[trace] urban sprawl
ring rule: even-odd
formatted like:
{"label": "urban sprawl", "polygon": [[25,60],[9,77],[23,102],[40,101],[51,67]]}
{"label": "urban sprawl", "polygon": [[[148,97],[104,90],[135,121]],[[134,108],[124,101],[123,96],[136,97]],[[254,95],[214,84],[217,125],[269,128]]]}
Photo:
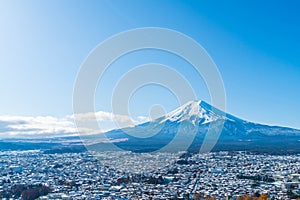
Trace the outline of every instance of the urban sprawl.
{"label": "urban sprawl", "polygon": [[94,152],[47,154],[41,151],[7,151],[0,153],[0,198],[5,199],[33,199],[38,198],[42,200],[51,199],[143,199],[203,199],[210,197],[217,199],[237,199],[245,194],[255,196],[266,194],[269,199],[296,199],[300,197],[300,155],[258,155],[247,152],[214,152],[202,154],[193,154],[185,153],[181,154],[163,153],[136,153],[120,151],[96,153]]}

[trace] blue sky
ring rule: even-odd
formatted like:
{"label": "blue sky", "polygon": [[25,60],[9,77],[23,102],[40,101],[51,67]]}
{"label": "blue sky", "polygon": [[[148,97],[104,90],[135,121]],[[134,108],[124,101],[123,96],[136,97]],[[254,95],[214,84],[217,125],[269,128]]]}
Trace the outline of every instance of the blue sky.
{"label": "blue sky", "polygon": [[[0,38],[0,90],[1,96],[0,115],[7,116],[51,116],[59,118],[72,114],[72,101],[73,85],[80,66],[91,50],[102,41],[111,36],[125,30],[142,27],[162,27],[177,30],[193,38],[206,49],[218,67],[224,82],[227,98],[227,112],[247,120],[262,123],[300,128],[300,36],[300,15],[299,10],[300,2],[295,0],[287,1],[174,1],[169,0],[157,1],[54,1],[11,1],[1,0],[0,5],[0,23],[1,27]],[[145,51],[133,53],[117,61],[103,79],[102,92],[96,92],[96,110],[111,112],[110,99],[106,98],[110,94],[116,81],[128,70],[140,64],[151,62],[163,63],[173,67],[187,77],[197,94],[197,98],[210,101],[208,92],[202,79],[194,75],[193,71],[184,61],[173,55],[157,51]],[[134,116],[147,116],[151,105],[160,104],[164,106],[166,111],[170,111],[178,106],[178,102],[170,92],[162,88],[153,85],[144,87],[135,93],[130,102],[130,113]]]}

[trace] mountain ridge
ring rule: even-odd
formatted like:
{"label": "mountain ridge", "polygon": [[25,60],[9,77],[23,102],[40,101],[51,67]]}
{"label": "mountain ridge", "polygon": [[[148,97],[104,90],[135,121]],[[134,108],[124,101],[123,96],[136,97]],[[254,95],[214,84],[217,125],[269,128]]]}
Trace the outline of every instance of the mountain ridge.
{"label": "mountain ridge", "polygon": [[[150,123],[156,123],[160,124],[168,121],[173,122],[177,122],[175,123],[186,121],[191,121],[195,125],[196,125],[195,121],[198,121],[198,125],[204,125],[221,119],[223,120],[253,125],[260,127],[264,126],[265,127],[276,129],[284,129],[297,132],[300,137],[300,131],[299,129],[281,126],[275,125],[267,125],[238,118],[233,115],[220,110],[214,107],[202,100],[198,101],[190,101],[184,104],[178,108],[168,113],[164,116],[158,118],[141,124],[139,124],[134,127],[122,128],[125,130],[141,126],[144,126]],[[119,129],[115,129],[107,132],[115,131]],[[277,134],[283,134],[278,131]],[[200,117],[197,119],[192,117]]]}
{"label": "mountain ridge", "polygon": [[[64,149],[73,148],[77,151],[85,148],[98,151],[109,150],[122,150],[138,152],[169,151],[186,151],[199,152],[202,145],[206,142],[214,142],[212,151],[235,151],[246,150],[254,152],[262,152],[279,154],[292,153],[300,153],[300,130],[292,128],[286,127],[266,125],[252,122],[238,118],[233,115],[226,113],[212,106],[204,101],[190,101],[162,117],[131,127],[112,130],[102,134],[59,137],[55,138],[25,139],[6,139],[0,140],[2,143],[0,150],[45,149]],[[206,137],[209,129],[221,123],[225,123],[219,135],[214,132],[211,137]]]}
{"label": "mountain ridge", "polygon": [[[243,148],[248,145],[252,148],[258,145],[264,147],[276,146],[281,147],[287,144],[291,144],[292,148],[298,147],[299,150],[300,130],[286,127],[265,125],[246,121],[218,109],[203,101],[191,101],[167,114],[154,120],[132,127],[113,130],[105,133],[106,137],[113,141],[120,138],[127,139],[120,142],[111,142],[122,149],[137,151],[157,151],[172,143],[176,146],[184,146],[185,143],[191,143],[190,146],[194,149],[199,149],[207,138],[211,141],[216,140],[216,149],[220,144],[227,145],[239,146],[238,151],[242,143]],[[223,122],[223,127],[219,135],[215,133],[215,138],[210,136],[206,137],[209,130],[214,129],[216,125]],[[186,150],[187,147],[181,148],[178,147],[178,150]],[[221,148],[221,150],[225,150],[229,148]],[[173,142],[176,137],[178,141]],[[192,136],[194,141],[190,141]]]}

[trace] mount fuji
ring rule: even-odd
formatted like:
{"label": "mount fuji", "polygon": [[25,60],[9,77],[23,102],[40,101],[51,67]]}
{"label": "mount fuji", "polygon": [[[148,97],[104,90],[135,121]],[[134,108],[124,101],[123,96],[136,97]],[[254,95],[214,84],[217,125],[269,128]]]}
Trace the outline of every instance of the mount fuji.
{"label": "mount fuji", "polygon": [[[275,126],[271,126],[255,123],[240,119],[215,108],[204,101],[190,101],[173,111],[157,119],[132,127],[113,130],[105,133],[105,136],[110,139],[114,145],[124,150],[139,152],[150,152],[159,150],[174,151],[200,151],[202,144],[212,142],[213,151],[245,150],[258,152],[279,153],[291,153],[300,152],[300,130],[290,128]],[[91,149],[103,147],[103,144],[99,143],[91,145]],[[220,131],[213,130],[221,127]]]}

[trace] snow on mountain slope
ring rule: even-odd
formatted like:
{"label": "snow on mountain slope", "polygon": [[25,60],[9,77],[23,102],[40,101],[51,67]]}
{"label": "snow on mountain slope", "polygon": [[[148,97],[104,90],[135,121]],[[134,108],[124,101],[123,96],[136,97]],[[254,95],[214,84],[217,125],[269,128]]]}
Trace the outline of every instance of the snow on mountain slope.
{"label": "snow on mountain slope", "polygon": [[[199,150],[207,135],[210,143],[214,139],[218,141],[217,149],[222,150],[226,150],[230,149],[241,150],[245,149],[245,145],[254,150],[258,148],[263,148],[261,150],[277,148],[276,152],[282,151],[283,146],[287,150],[300,150],[298,146],[300,135],[300,130],[290,128],[275,126],[271,126],[249,122],[238,118],[232,115],[226,113],[214,107],[203,101],[190,101],[166,115],[155,120],[127,128],[114,130],[105,133],[106,137],[113,141],[126,138],[126,141],[113,143],[122,149],[139,152],[143,152],[156,151],[167,146],[171,146],[171,150],[186,150],[186,147],[193,150]],[[209,132],[215,135],[208,134],[209,130],[218,130],[221,122],[224,126],[221,127],[220,134],[217,135],[213,132]]]}
{"label": "snow on mountain slope", "polygon": [[219,110],[211,106],[210,105],[203,101],[190,101],[185,104],[171,112],[167,114],[163,117],[159,118],[156,122],[163,123],[167,121],[171,122],[175,122],[180,123],[178,122],[188,121],[192,123],[194,125],[202,125],[210,123],[214,121],[222,119],[223,121],[224,119],[231,120],[238,119]]}
{"label": "snow on mountain slope", "polygon": [[300,136],[300,131],[295,129],[285,127],[271,126],[246,121],[224,112],[212,106],[204,101],[190,101],[167,114],[166,115],[155,120],[147,123],[152,125],[159,124],[165,124],[166,122],[170,125],[175,125],[184,122],[188,122],[195,127],[201,127],[209,124],[216,121],[224,120],[224,125],[223,132],[232,135],[237,135],[235,134],[243,135],[256,134],[258,133],[271,136],[272,135],[281,135]]}
{"label": "snow on mountain slope", "polygon": [[[173,135],[177,132],[179,125],[183,131],[186,131],[187,136],[193,128],[197,128],[200,135],[206,134],[208,126],[215,122],[221,122],[225,124],[222,131],[222,136],[226,137],[228,136],[232,137],[233,136],[242,138],[247,137],[254,137],[258,135],[273,136],[277,135],[288,136],[300,136],[300,130],[290,128],[274,126],[270,126],[261,124],[254,123],[244,120],[238,118],[232,115],[226,113],[218,109],[203,101],[190,101],[185,104],[164,116],[157,119],[153,121],[146,122],[146,123],[124,129],[127,132],[134,132],[135,135],[154,135],[151,133],[160,130],[161,136]],[[110,135],[115,132],[114,130],[109,133]]]}

